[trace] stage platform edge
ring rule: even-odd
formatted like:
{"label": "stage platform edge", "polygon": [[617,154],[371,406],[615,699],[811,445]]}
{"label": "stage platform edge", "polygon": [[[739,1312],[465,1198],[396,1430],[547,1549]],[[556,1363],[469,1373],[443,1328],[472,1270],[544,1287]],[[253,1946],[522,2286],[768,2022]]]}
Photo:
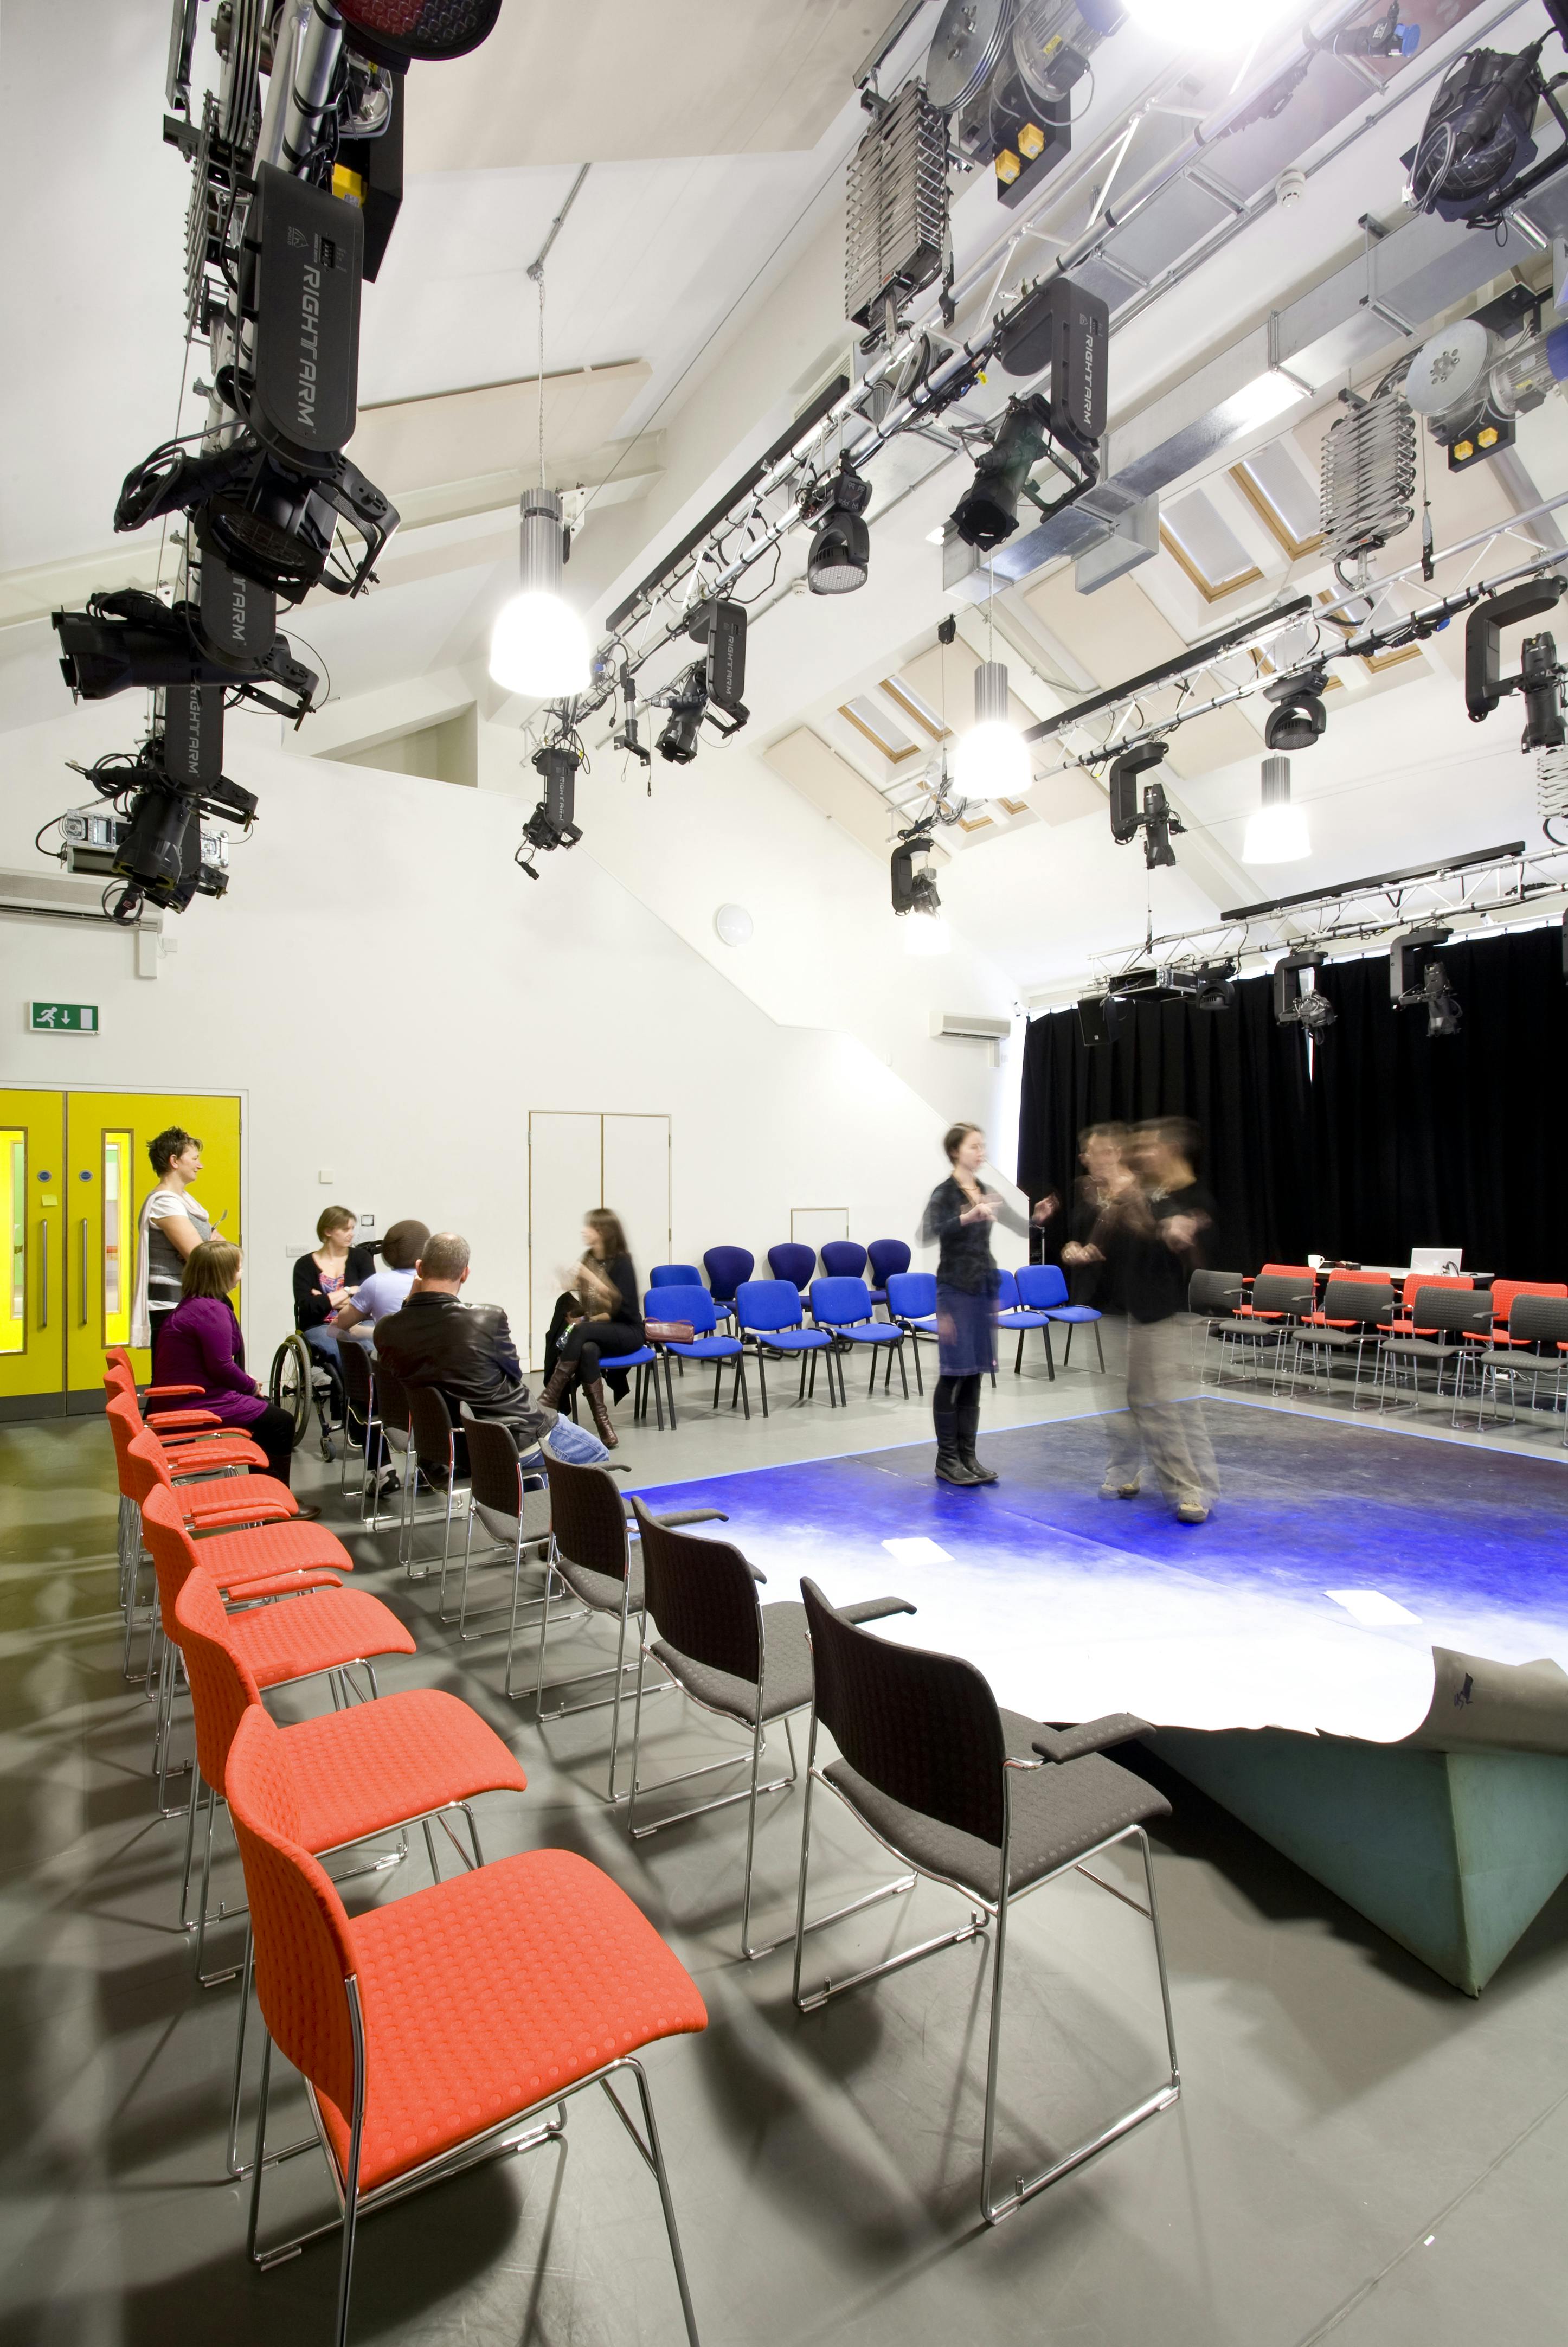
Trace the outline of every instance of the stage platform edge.
{"label": "stage platform edge", "polygon": [[1152,1751],[1459,1990],[1478,1996],[1568,1871],[1568,1757],[1551,1752],[1425,1749],[1406,1742],[1389,1746],[1273,1728],[1208,1731],[1164,1727],[1143,1739]]}

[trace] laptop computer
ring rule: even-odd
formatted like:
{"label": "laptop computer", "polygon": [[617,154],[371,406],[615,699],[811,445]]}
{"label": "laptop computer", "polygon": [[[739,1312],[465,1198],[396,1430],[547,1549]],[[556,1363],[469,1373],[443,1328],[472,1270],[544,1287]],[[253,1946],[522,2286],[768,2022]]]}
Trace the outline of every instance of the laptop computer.
{"label": "laptop computer", "polygon": [[1410,1249],[1410,1272],[1438,1275],[1458,1275],[1462,1267],[1463,1248],[1428,1247]]}

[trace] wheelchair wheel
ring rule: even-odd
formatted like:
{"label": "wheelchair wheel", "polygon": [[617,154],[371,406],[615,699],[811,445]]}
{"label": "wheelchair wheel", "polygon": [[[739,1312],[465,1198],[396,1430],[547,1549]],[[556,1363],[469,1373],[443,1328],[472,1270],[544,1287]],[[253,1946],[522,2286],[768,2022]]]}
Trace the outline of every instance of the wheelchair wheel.
{"label": "wheelchair wheel", "polygon": [[274,1356],[269,1379],[269,1397],[272,1403],[289,1415],[293,1423],[293,1446],[298,1449],[309,1424],[313,1400],[313,1366],[310,1350],[297,1331],[283,1340]]}

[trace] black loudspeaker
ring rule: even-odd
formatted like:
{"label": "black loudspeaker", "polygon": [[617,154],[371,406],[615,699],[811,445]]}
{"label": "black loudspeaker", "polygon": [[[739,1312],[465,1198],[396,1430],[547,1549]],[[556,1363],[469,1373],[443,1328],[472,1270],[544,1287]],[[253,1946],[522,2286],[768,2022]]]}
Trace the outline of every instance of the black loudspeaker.
{"label": "black loudspeaker", "polygon": [[1120,1039],[1123,1024],[1123,1007],[1115,997],[1108,994],[1080,999],[1077,1006],[1081,1040],[1087,1048],[1116,1042]]}

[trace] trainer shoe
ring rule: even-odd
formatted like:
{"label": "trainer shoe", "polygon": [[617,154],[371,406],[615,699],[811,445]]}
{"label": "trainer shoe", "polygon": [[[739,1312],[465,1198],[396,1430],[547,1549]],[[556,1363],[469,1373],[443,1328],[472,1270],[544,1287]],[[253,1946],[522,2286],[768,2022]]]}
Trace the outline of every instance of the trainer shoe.
{"label": "trainer shoe", "polygon": [[1140,1489],[1139,1481],[1119,1483],[1108,1478],[1100,1488],[1099,1496],[1103,1499],[1115,1499],[1129,1500],[1138,1496]]}
{"label": "trainer shoe", "polygon": [[1201,1501],[1188,1501],[1178,1503],[1174,1511],[1176,1519],[1181,1524],[1196,1525],[1206,1522],[1209,1512],[1207,1506]]}

